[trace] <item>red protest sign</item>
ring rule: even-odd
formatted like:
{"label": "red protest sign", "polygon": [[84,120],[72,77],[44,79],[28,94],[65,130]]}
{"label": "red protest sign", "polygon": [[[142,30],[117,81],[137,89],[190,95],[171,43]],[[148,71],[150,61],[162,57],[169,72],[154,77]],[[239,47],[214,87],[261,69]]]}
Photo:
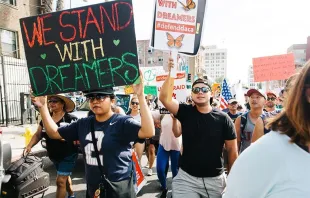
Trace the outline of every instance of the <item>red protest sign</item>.
{"label": "red protest sign", "polygon": [[135,185],[137,185],[135,189],[137,195],[138,193],[146,183],[146,181],[141,168],[138,162],[137,157],[135,152],[133,152],[132,155],[132,159],[135,165],[136,175],[137,184]]}
{"label": "red protest sign", "polygon": [[254,82],[258,82],[274,80],[283,80],[288,78],[293,74],[295,73],[295,69],[294,56],[291,52],[290,54],[286,54],[273,56],[269,56],[256,58],[253,58],[253,64]]}

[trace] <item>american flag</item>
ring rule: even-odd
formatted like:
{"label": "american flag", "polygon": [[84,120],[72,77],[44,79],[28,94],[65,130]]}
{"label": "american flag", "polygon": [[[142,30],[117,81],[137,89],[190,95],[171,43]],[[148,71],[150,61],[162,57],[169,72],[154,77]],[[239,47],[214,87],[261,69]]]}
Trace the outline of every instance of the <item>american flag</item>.
{"label": "american flag", "polygon": [[232,95],[229,88],[227,83],[226,80],[227,79],[224,79],[222,84],[221,95],[220,109],[222,110],[227,108],[228,106],[228,102],[231,98],[232,100]]}

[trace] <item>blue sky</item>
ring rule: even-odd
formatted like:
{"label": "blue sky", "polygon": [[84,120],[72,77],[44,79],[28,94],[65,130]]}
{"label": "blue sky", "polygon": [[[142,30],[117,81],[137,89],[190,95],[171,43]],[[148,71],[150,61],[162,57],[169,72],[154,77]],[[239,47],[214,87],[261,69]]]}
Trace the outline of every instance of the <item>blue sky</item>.
{"label": "blue sky", "polygon": [[[310,37],[310,24],[308,14],[310,6],[310,0],[215,0],[209,0],[205,19],[204,32],[202,40],[202,45],[217,45],[218,47],[227,48],[228,52],[228,79],[232,82],[236,81],[240,79],[244,82],[247,82],[247,77],[248,67],[252,62],[253,57],[267,56],[280,54],[284,54],[290,45],[295,44],[306,43],[308,35]],[[152,19],[154,0],[133,0],[137,39],[150,39],[152,27]],[[88,3],[81,0],[72,0],[72,7],[76,7],[103,2],[103,0],[88,0]],[[65,0],[67,9],[69,7],[69,0]]]}

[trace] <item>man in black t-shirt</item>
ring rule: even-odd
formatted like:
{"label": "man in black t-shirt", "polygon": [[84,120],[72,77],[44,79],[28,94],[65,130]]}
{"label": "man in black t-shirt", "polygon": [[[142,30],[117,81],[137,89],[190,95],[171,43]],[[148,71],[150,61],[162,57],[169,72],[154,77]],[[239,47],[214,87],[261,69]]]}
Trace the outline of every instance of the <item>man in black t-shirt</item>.
{"label": "man in black t-shirt", "polygon": [[[194,82],[192,86],[192,96],[195,106],[183,104],[179,104],[176,100],[168,98],[169,89],[173,90],[173,86],[168,77],[162,87],[159,99],[163,104],[180,122],[182,127],[183,153],[180,162],[180,169],[178,175],[173,179],[172,188],[172,193],[173,197],[181,198],[198,197],[220,198],[226,186],[226,176],[224,172],[223,163],[222,152],[224,144],[228,152],[229,164],[229,170],[238,156],[237,147],[236,135],[233,123],[226,113],[217,110],[213,110],[210,105],[211,89],[210,85],[204,79],[199,79]],[[173,65],[173,60],[169,59],[169,70]]]}

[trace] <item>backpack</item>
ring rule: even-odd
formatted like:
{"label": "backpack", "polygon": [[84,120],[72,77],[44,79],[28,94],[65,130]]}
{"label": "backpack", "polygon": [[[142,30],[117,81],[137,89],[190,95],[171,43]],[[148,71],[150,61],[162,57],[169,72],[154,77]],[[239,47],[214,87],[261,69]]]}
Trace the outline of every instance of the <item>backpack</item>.
{"label": "backpack", "polygon": [[[246,139],[244,131],[247,121],[247,118],[249,111],[247,112],[242,114],[241,117],[240,130],[241,142],[244,141],[245,137]],[[264,135],[268,133],[269,131],[270,133],[270,130],[265,128],[265,124],[264,120],[266,116],[266,114],[264,113],[260,115],[260,117],[263,121],[264,125]]]}
{"label": "backpack", "polygon": [[48,189],[50,180],[49,178],[49,174],[43,171],[43,164],[42,159],[31,154],[27,154],[29,155],[24,156],[18,160],[12,163],[8,169],[7,168],[6,174],[12,175],[8,183],[4,184],[2,189],[2,193],[5,192],[8,197],[27,197],[36,194],[44,193]]}

